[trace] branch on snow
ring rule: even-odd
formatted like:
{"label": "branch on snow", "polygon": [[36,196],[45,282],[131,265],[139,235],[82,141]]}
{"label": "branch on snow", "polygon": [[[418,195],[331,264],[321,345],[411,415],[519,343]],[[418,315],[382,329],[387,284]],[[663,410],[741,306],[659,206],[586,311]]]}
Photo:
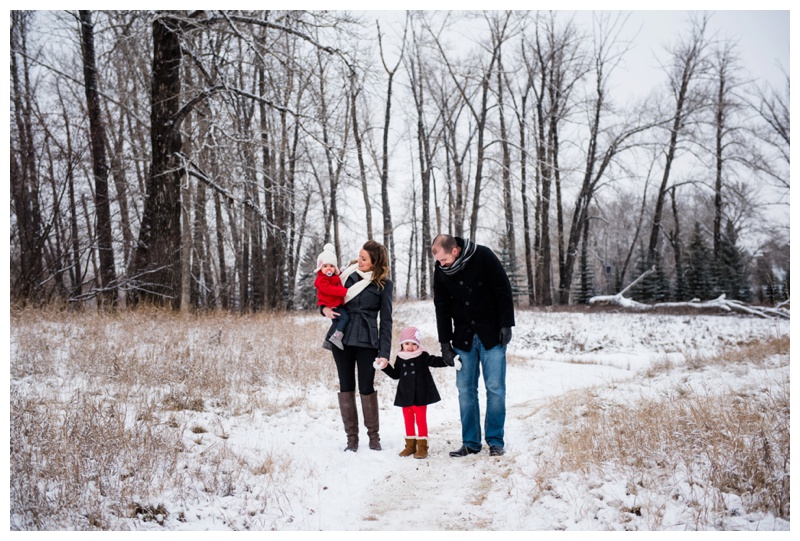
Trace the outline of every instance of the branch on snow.
{"label": "branch on snow", "polygon": [[721,309],[729,312],[734,311],[769,319],[778,318],[789,319],[790,313],[783,303],[774,308],[752,306],[736,300],[727,300],[725,293],[716,299],[702,302],[698,298],[687,302],[670,302],[650,304],[641,303],[625,297],[624,294],[644,278],[655,271],[655,267],[651,267],[621,291],[614,295],[596,296],[589,299],[589,304],[615,304],[625,308],[640,310],[649,310],[655,308],[666,308],[687,307],[699,309]]}

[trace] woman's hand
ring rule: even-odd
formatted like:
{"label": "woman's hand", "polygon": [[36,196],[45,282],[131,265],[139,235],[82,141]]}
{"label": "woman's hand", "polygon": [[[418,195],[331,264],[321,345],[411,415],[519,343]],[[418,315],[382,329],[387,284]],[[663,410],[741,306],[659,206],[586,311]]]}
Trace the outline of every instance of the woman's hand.
{"label": "woman's hand", "polygon": [[380,357],[376,359],[376,363],[378,368],[382,369],[386,368],[387,365],[388,367],[389,362],[387,358]]}
{"label": "woman's hand", "polygon": [[336,313],[332,308],[325,306],[322,310],[324,316],[330,319],[334,319],[336,317],[340,315],[337,311]]}

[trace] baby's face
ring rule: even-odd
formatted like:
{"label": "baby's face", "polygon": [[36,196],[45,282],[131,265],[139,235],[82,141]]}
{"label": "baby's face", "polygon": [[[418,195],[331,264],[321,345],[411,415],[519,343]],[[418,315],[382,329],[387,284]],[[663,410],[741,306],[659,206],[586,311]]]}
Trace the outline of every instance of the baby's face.
{"label": "baby's face", "polygon": [[416,343],[412,342],[404,342],[403,345],[403,349],[404,351],[413,352],[417,350],[419,346]]}
{"label": "baby's face", "polygon": [[328,263],[322,265],[321,270],[326,276],[331,276],[335,274],[336,272],[336,266],[332,264]]}

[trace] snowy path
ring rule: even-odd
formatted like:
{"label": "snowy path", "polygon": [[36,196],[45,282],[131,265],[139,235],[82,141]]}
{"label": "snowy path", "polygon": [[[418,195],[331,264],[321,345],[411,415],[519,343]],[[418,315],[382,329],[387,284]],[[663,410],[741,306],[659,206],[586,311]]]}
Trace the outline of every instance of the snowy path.
{"label": "snowy path", "polygon": [[[552,397],[573,389],[609,383],[610,379],[630,378],[631,372],[606,366],[576,365],[576,373],[565,379],[564,362],[529,362],[509,368],[506,432],[506,456],[490,457],[486,448],[479,454],[461,458],[452,458],[447,454],[461,445],[457,397],[453,373],[434,372],[443,401],[429,407],[430,453],[427,459],[402,458],[397,455],[403,446],[403,427],[400,409],[392,406],[390,396],[383,396],[391,385],[382,384],[381,432],[383,451],[377,452],[361,447],[358,453],[336,458],[326,468],[326,494],[320,501],[321,509],[329,507],[337,510],[320,518],[319,529],[372,530],[507,530],[536,528],[551,529],[555,517],[548,511],[541,517],[525,516],[531,511],[529,477],[535,474],[535,465],[526,462],[530,457],[548,453],[550,431],[544,424],[531,422],[531,416]],[[479,391],[483,406],[485,398],[482,386]],[[354,506],[342,506],[342,501],[352,501]]]}
{"label": "snowy path", "polygon": [[[644,487],[630,485],[639,482],[609,466],[592,478],[573,473],[555,471],[555,477],[541,475],[555,451],[554,440],[565,427],[550,417],[552,402],[577,390],[595,390],[599,396],[617,396],[634,401],[645,396],[660,396],[664,389],[695,387],[706,390],[709,385],[758,384],[754,378],[764,379],[763,387],[788,375],[788,365],[772,371],[737,367],[727,374],[724,368],[690,371],[676,370],[661,378],[642,375],[645,368],[667,360],[681,366],[685,355],[710,355],[747,337],[766,337],[788,332],[788,324],[745,318],[671,317],[606,314],[595,316],[539,312],[519,314],[510,351],[507,372],[506,456],[490,457],[486,448],[478,455],[452,459],[447,454],[461,445],[457,392],[453,368],[432,368],[442,401],[428,407],[429,457],[421,460],[397,456],[404,445],[404,429],[401,409],[393,405],[396,383],[382,374],[377,374],[382,452],[368,449],[366,430],[360,422],[360,446],[357,453],[344,452],[345,436],[334,390],[321,385],[303,390],[305,396],[280,411],[229,417],[222,409],[215,418],[227,438],[223,445],[258,472],[244,478],[232,495],[182,504],[186,522],[170,521],[170,529],[336,531],[437,531],[570,530],[593,531],[683,529],[786,530],[789,523],[768,515],[744,512],[741,502],[726,495],[726,510],[698,516],[698,508],[711,509],[702,490],[693,492],[699,483],[686,483],[676,474],[663,483]],[[395,324],[399,327],[411,322],[423,332],[423,345],[438,354],[433,316],[429,303],[410,303],[395,307]],[[260,475],[260,464],[271,467],[271,475]],[[486,405],[482,382],[479,388],[481,408]],[[205,446],[189,446],[193,453],[204,453]]]}

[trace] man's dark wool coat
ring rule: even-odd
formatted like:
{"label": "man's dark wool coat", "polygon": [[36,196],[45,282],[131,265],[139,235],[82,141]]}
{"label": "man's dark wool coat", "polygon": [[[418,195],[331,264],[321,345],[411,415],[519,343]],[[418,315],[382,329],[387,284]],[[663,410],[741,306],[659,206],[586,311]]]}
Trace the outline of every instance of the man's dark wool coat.
{"label": "man's dark wool coat", "polygon": [[[508,277],[497,256],[487,247],[477,244],[475,252],[462,270],[454,275],[449,276],[444,273],[437,262],[433,281],[434,299],[437,321],[438,338],[440,343],[452,342],[452,347],[465,351],[471,351],[473,338],[476,332],[484,347],[489,350],[500,343],[500,327],[511,327],[515,326],[513,299],[511,287]],[[463,248],[464,244],[463,239],[456,237],[457,244]]]}

